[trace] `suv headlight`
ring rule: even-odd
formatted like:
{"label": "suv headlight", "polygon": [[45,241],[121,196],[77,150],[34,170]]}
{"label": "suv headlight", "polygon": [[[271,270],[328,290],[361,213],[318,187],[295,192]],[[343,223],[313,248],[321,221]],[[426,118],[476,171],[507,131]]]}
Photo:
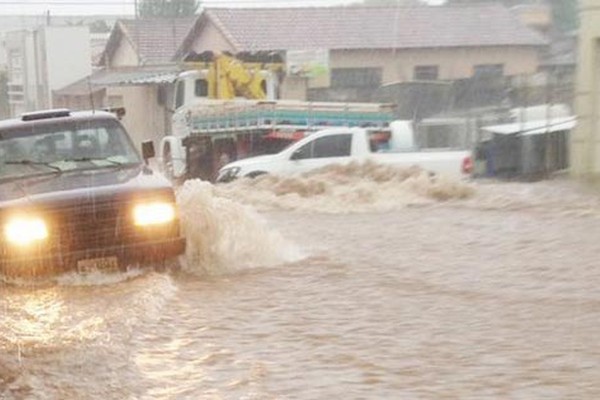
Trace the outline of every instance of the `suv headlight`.
{"label": "suv headlight", "polygon": [[48,229],[44,219],[33,217],[16,217],[7,222],[4,227],[4,237],[11,244],[19,246],[27,246],[35,242],[43,241],[48,238]]}
{"label": "suv headlight", "polygon": [[136,206],[133,211],[134,223],[137,226],[147,226],[167,224],[175,220],[176,216],[176,211],[174,203],[162,202],[153,202],[151,203],[143,203]]}

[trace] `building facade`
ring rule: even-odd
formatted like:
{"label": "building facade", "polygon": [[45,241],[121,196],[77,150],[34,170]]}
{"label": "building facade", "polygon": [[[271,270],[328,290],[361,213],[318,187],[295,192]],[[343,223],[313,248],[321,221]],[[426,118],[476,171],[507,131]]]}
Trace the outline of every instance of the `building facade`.
{"label": "building facade", "polygon": [[[449,82],[477,77],[500,78],[533,74],[539,69],[541,51],[547,44],[540,34],[523,24],[508,8],[494,3],[447,7],[323,7],[301,8],[206,8],[198,15],[190,18],[121,20],[115,24],[100,62],[102,69],[90,78],[98,97],[93,103],[111,107],[124,106],[128,110],[123,121],[138,141],[159,138],[170,132],[172,80],[185,66],[182,62],[189,53],[216,52],[275,52],[287,61],[287,71],[281,82],[280,97],[286,99],[321,101],[379,101],[372,94],[390,85],[421,82],[445,85]],[[319,54],[320,74],[296,73],[290,66],[291,59],[298,54]],[[67,87],[57,93],[65,104],[85,104],[87,91],[80,81],[79,88]],[[132,68],[138,71],[138,76],[128,75]]]}
{"label": "building facade", "polygon": [[6,67],[8,78],[8,93],[11,115],[16,116],[24,112],[54,107],[52,92],[82,78],[91,75],[91,57],[89,31],[87,27],[77,26],[70,27],[64,26],[46,26],[38,29],[7,32],[4,39],[4,52],[6,56]]}
{"label": "building facade", "polygon": [[600,0],[580,0],[581,20],[580,26],[576,84],[575,110],[578,118],[578,123],[571,138],[571,173],[575,178],[600,182]]}

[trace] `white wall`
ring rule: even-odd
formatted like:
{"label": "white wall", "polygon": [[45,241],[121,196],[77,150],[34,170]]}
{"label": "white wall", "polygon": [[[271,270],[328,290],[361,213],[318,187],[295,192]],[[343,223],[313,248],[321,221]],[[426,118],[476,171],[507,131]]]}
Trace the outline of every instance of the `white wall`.
{"label": "white wall", "polygon": [[138,66],[140,62],[139,58],[135,49],[127,38],[122,35],[115,51],[111,58],[108,62],[108,66],[112,67],[129,66]]}

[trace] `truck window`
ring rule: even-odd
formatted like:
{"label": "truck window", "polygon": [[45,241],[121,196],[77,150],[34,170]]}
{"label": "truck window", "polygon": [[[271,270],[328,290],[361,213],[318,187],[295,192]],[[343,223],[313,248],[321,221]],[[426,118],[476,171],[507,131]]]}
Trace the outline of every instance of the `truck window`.
{"label": "truck window", "polygon": [[349,156],[351,151],[352,135],[350,134],[338,134],[319,138],[306,144],[297,150],[294,154],[294,159],[324,158]]}
{"label": "truck window", "polygon": [[198,79],[196,80],[195,81],[195,96],[198,97],[208,97],[208,81],[205,79]]}
{"label": "truck window", "polygon": [[304,159],[312,158],[314,141],[311,141],[298,149],[294,152],[293,157],[293,158],[297,160]]}
{"label": "truck window", "polygon": [[177,84],[176,88],[175,105],[175,109],[177,109],[182,106],[184,102],[185,88],[185,81],[179,81]]}
{"label": "truck window", "polygon": [[340,157],[349,156],[351,151],[352,135],[350,134],[338,134],[340,135],[325,136],[314,141],[313,158],[317,158]]}

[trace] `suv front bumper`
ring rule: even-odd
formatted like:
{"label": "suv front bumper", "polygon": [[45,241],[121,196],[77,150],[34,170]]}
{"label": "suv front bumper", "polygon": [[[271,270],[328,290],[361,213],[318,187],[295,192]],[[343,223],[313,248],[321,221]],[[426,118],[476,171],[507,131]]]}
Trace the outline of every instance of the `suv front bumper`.
{"label": "suv front bumper", "polygon": [[162,238],[157,240],[129,243],[120,245],[79,250],[67,253],[58,253],[46,252],[42,249],[25,254],[13,254],[3,255],[0,260],[0,271],[7,275],[25,275],[44,276],[69,271],[77,271],[82,260],[116,259],[118,268],[124,268],[136,263],[145,264],[161,263],[168,259],[184,254],[186,247],[186,240],[182,236],[174,238]]}

